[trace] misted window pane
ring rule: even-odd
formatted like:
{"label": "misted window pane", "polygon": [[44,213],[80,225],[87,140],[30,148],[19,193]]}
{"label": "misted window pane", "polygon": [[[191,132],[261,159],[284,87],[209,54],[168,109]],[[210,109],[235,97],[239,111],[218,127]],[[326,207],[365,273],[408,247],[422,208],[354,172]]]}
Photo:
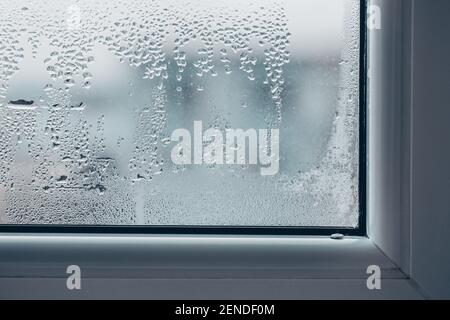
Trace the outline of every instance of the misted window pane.
{"label": "misted window pane", "polygon": [[358,225],[359,106],[360,0],[84,0],[1,0],[0,5],[0,224],[176,225],[259,226],[303,226],[354,227]]}

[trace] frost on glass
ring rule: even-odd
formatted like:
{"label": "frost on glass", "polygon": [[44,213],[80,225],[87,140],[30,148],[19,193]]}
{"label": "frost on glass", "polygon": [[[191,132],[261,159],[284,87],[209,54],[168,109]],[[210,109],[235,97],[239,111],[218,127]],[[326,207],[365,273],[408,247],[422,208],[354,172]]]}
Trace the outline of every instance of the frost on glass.
{"label": "frost on glass", "polygon": [[[1,0],[0,5],[0,224],[180,225],[316,226],[358,226],[359,40],[359,0],[189,0]],[[248,164],[175,164],[170,156],[176,142],[170,140],[173,130],[184,128],[192,132],[195,121],[202,121],[203,129],[280,129],[279,171],[273,175],[261,175],[258,165]]]}

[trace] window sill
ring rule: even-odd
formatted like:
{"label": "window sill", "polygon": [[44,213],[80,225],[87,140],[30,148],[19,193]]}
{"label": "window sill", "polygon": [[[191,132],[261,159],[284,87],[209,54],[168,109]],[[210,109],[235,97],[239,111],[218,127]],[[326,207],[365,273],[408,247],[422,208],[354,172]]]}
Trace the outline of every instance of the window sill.
{"label": "window sill", "polygon": [[384,278],[399,279],[406,277],[398,267],[390,260],[367,238],[352,237],[341,240],[334,240],[324,237],[309,237],[267,236],[263,237],[245,236],[198,236],[110,235],[1,235],[0,240],[0,277],[66,277],[65,268],[72,263],[81,266],[84,278],[106,278],[209,279],[328,279],[332,278],[359,279],[367,278],[366,270],[368,265],[375,264],[380,266]]}
{"label": "window sill", "polygon": [[[9,290],[0,290],[0,298],[34,298],[39,294],[39,298],[96,298],[113,299],[117,298],[182,299],[362,299],[382,298],[421,299],[420,295],[399,268],[380,251],[369,238],[349,237],[343,240],[332,240],[326,237],[254,236],[222,236],[84,235],[16,235],[5,234],[0,236],[0,288],[9,288]],[[72,264],[80,265],[82,275],[82,290],[66,290],[66,267]],[[373,263],[381,267],[383,290],[368,290],[366,286],[366,268]],[[36,288],[43,288],[37,294]]]}

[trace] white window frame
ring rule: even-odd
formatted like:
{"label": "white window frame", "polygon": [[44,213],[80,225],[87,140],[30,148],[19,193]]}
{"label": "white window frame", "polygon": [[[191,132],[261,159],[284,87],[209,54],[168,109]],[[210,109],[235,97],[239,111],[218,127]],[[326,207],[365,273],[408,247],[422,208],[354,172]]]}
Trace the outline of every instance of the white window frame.
{"label": "white window frame", "polygon": [[[414,267],[411,262],[411,198],[412,186],[411,154],[412,106],[414,7],[415,0],[373,0],[371,4],[378,5],[382,12],[382,31],[372,30],[369,34],[369,95],[368,118],[369,123],[368,176],[368,237],[347,237],[342,240],[333,240],[327,237],[270,236],[146,235],[5,234],[0,235],[0,289],[0,298],[141,298],[164,299],[377,299],[426,299],[430,293],[413,276]],[[82,272],[83,290],[68,291],[66,287],[66,267],[71,264],[80,265]],[[366,285],[367,269],[371,265],[381,266],[382,290],[369,290]]]}

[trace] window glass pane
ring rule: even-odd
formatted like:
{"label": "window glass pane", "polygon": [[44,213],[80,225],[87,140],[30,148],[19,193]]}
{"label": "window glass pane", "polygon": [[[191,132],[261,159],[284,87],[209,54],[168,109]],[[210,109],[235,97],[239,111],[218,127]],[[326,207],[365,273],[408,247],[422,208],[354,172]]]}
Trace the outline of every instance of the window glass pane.
{"label": "window glass pane", "polygon": [[174,225],[354,227],[358,226],[359,106],[360,7],[359,0],[160,0],[27,0],[1,0],[0,5],[0,224]]}

